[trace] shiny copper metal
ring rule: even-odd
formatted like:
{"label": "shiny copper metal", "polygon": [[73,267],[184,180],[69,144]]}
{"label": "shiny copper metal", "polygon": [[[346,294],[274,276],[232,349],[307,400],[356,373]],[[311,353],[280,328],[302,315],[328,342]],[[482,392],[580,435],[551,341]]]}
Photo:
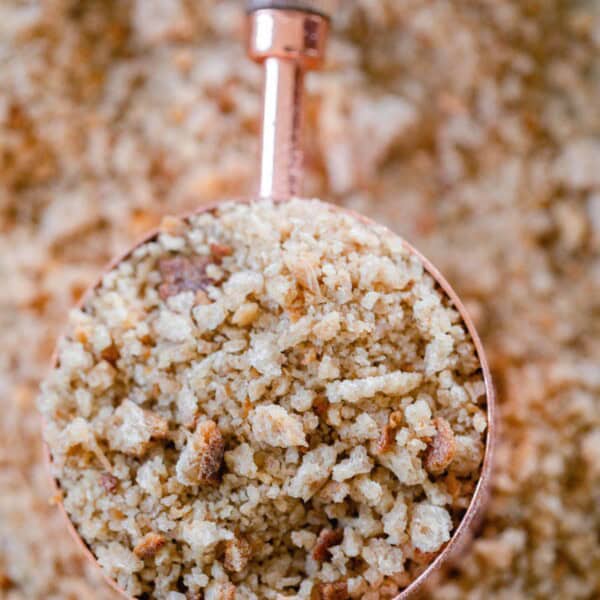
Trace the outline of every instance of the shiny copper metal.
{"label": "shiny copper metal", "polygon": [[[265,83],[264,118],[259,196],[284,201],[300,191],[302,175],[301,141],[303,74],[306,69],[317,67],[323,60],[328,23],[326,19],[313,13],[264,9],[250,14],[248,51],[251,57],[265,65]],[[482,344],[473,323],[464,306],[450,285],[432,263],[405,241],[408,250],[419,258],[427,271],[451,300],[461,317],[474,343],[480,363],[486,391],[488,425],[485,454],[480,478],[468,509],[449,543],[430,566],[393,600],[406,600],[417,597],[443,568],[458,558],[475,533],[489,495],[496,433],[495,395],[490,372]],[[52,483],[56,488],[59,508],[65,519],[68,529],[86,557],[100,568],[94,555],[83,541],[68,516],[60,497],[60,484],[51,475]],[[131,249],[107,266],[106,273],[128,257],[137,247],[155,238],[160,233],[156,230],[147,235]],[[104,273],[86,292],[79,302],[80,308],[101,283]],[[117,584],[101,571],[110,586],[125,598],[131,599]],[[52,460],[49,448],[45,443],[45,452],[50,475]],[[214,211],[217,204],[198,209],[193,214]],[[372,222],[362,215],[351,213],[366,223]],[[331,206],[331,210],[345,211],[341,208]],[[239,202],[252,202],[251,198]],[[56,366],[56,355],[52,362]]]}
{"label": "shiny copper metal", "polygon": [[339,0],[247,0],[246,5],[248,12],[268,8],[272,9],[299,10],[306,12],[311,12],[331,19],[339,6]]}
{"label": "shiny copper metal", "polygon": [[301,136],[303,120],[304,71],[320,67],[324,57],[329,21],[318,15],[297,11],[263,9],[249,14],[248,53],[253,60],[264,64],[264,83],[260,170],[258,189],[258,197],[284,199],[301,194],[303,159]]}

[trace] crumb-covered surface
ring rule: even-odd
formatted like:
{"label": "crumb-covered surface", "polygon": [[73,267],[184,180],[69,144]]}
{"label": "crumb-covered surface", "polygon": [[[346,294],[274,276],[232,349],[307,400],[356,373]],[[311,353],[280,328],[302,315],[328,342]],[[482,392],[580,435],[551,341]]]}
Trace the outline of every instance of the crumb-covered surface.
{"label": "crumb-covered surface", "polygon": [[166,218],[157,237],[141,245],[106,275],[80,308],[72,312],[66,336],[59,342],[56,367],[43,384],[39,404],[46,421],[45,431],[65,509],[105,571],[132,597],[169,598],[172,593],[221,599],[226,590],[241,599],[327,597],[331,585],[339,598],[361,598],[368,592],[402,590],[444,548],[468,506],[479,477],[487,432],[485,387],[475,349],[457,311],[397,235],[312,199],[284,202],[222,203],[217,209],[182,220]]}
{"label": "crumb-covered surface", "polygon": [[[598,302],[600,295],[600,214],[598,64],[600,16],[595,2],[497,0],[493,2],[348,0],[334,25],[328,70],[309,76],[308,126],[309,160],[306,193],[358,209],[405,236],[439,266],[469,306],[486,346],[498,389],[502,431],[493,500],[480,536],[464,559],[430,596],[444,600],[592,599],[599,595],[600,408]],[[192,2],[157,0],[86,2],[55,0],[48,2],[3,2],[0,7],[0,275],[0,404],[0,596],[13,600],[114,599],[115,595],[86,564],[66,532],[44,474],[35,396],[69,309],[105,263],[168,214],[252,191],[257,143],[259,69],[244,59],[238,1]],[[108,475],[102,482],[107,494],[118,484]],[[340,591],[333,586],[326,591],[331,599]]]}

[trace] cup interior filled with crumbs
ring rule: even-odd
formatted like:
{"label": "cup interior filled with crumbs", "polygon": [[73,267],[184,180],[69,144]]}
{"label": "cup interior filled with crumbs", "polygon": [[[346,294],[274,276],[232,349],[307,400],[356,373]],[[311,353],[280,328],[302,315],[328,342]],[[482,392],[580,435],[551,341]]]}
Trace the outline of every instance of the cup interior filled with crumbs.
{"label": "cup interior filled with crumbs", "polygon": [[184,219],[166,218],[160,229],[109,270],[71,314],[67,333],[59,343],[55,365],[43,386],[39,401],[52,468],[69,520],[107,576],[130,597],[175,600],[285,599],[330,600],[391,598],[405,590],[450,547],[481,490],[482,473],[489,467],[489,431],[492,400],[478,343],[446,289],[442,289],[422,259],[403,240],[385,228],[316,200],[227,202]]}

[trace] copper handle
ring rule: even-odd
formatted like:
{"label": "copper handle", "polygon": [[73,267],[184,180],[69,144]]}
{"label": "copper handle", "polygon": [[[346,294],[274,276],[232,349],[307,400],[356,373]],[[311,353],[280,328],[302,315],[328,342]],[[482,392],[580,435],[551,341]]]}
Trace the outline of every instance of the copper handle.
{"label": "copper handle", "polygon": [[261,9],[279,9],[296,10],[315,13],[331,19],[339,4],[339,0],[247,0],[246,5],[248,13]]}
{"label": "copper handle", "polygon": [[264,64],[264,82],[260,169],[258,189],[258,197],[283,199],[302,194],[303,156],[301,135],[303,115],[304,74],[307,70],[318,68],[323,62],[329,21],[321,15],[306,11],[274,9],[257,9],[249,14],[248,54],[254,61]]}

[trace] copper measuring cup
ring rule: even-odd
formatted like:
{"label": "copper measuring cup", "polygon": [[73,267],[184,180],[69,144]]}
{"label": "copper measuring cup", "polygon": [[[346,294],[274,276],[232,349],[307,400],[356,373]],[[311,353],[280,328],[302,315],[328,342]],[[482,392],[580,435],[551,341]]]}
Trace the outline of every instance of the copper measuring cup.
{"label": "copper measuring cup", "polygon": [[[264,65],[264,97],[258,197],[283,201],[301,193],[303,155],[301,147],[303,82],[305,72],[319,67],[324,59],[329,20],[332,16],[334,0],[248,0],[248,54],[254,60]],[[459,297],[433,264],[404,240],[405,247],[420,259],[425,269],[452,302],[474,343],[485,385],[488,425],[484,455],[480,477],[469,506],[451,539],[430,565],[393,600],[406,600],[417,597],[435,579],[434,575],[458,557],[475,534],[490,492],[493,451],[496,434],[495,415],[495,394],[487,361],[482,344],[472,321]],[[80,536],[67,514],[63,504],[59,501],[58,506],[65,519],[68,529],[86,557],[100,569],[96,558]],[[127,252],[107,266],[105,273],[127,258],[139,246],[155,238],[159,231],[153,231]],[[80,307],[101,283],[102,275],[87,291],[79,302]],[[101,571],[109,585],[124,598],[130,598],[117,584]],[[49,468],[52,460],[49,447],[44,445]],[[201,208],[193,214],[215,210],[213,205]],[[364,222],[371,222],[366,217],[351,213]],[[53,483],[60,495],[59,482],[52,478]],[[351,211],[331,206],[333,210]]]}

